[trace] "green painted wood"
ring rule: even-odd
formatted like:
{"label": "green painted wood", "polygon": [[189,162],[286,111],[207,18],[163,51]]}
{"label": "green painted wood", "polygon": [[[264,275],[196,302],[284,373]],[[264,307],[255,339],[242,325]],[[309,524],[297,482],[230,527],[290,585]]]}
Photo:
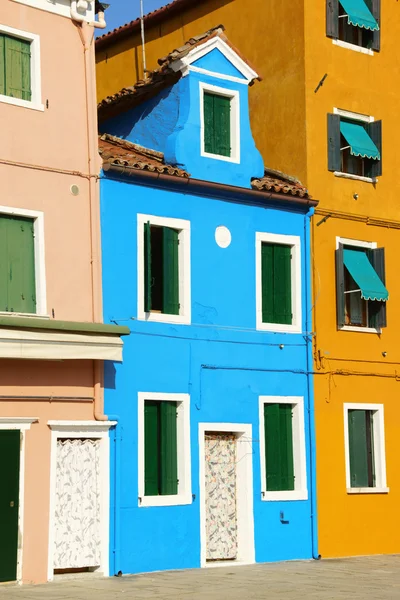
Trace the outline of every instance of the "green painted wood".
{"label": "green painted wood", "polygon": [[149,221],[144,224],[144,306],[145,312],[150,312],[152,308],[152,295],[151,290],[152,280],[151,257],[151,226]]}
{"label": "green painted wood", "polygon": [[231,99],[224,96],[214,95],[214,131],[215,149],[214,153],[223,156],[231,157],[231,119],[230,115],[231,111]]}
{"label": "green painted wood", "polygon": [[380,51],[380,43],[381,33],[380,29],[381,25],[381,0],[371,0],[371,6],[370,8],[373,15],[379,26],[379,29],[373,31],[372,49],[376,51]]}
{"label": "green painted wood", "polygon": [[145,423],[144,430],[144,450],[145,463],[144,467],[145,475],[145,495],[150,496],[159,495],[159,471],[160,467],[159,460],[160,455],[159,432],[160,427],[159,418],[159,406],[160,402],[154,401],[145,401],[144,406],[144,419]]}
{"label": "green painted wood", "polygon": [[326,0],[326,35],[333,38],[338,38],[339,34],[339,0]]}
{"label": "green painted wood", "polygon": [[0,556],[0,582],[15,581],[17,577],[18,526],[19,498],[20,445],[20,430],[5,430],[0,432],[0,478],[1,482],[0,491],[0,529],[1,533]]}
{"label": "green painted wood", "polygon": [[343,244],[339,244],[338,248],[335,252],[336,274],[336,297],[337,319],[337,324],[338,328],[344,327],[345,323],[345,311],[344,278],[344,272],[343,249]]}
{"label": "green painted wood", "polygon": [[5,36],[4,42],[5,44],[5,95],[25,100],[31,100],[31,42],[10,36]]}
{"label": "green painted wood", "polygon": [[366,416],[366,410],[348,410],[349,453],[350,463],[350,483],[351,487],[369,487],[368,474],[368,460],[367,439]]}
{"label": "green painted wood", "polygon": [[214,153],[214,97],[215,97],[212,93],[205,92],[203,97],[204,113],[204,146],[205,152],[210,153]]}
{"label": "green painted wood", "polygon": [[179,302],[179,233],[175,230],[164,226],[163,231],[163,314],[170,314],[179,315],[179,311],[180,307]]}
{"label": "green painted wood", "polygon": [[380,160],[372,160],[370,168],[368,175],[371,177],[377,177],[382,175],[383,162],[382,153],[382,120],[370,122],[367,126],[367,131],[371,139],[375,145],[378,149],[380,154]]}
{"label": "green painted wood", "polygon": [[334,114],[328,114],[327,118],[328,120],[328,170],[333,171],[341,171],[341,164],[340,135],[341,137],[340,128],[340,115]]}
{"label": "green painted wood", "polygon": [[33,220],[21,217],[1,215],[0,220],[0,233],[2,257],[0,264],[0,278],[2,290],[0,294],[0,310],[7,312],[36,313],[36,293],[35,270],[34,239],[34,229]]}
{"label": "green painted wood", "polygon": [[272,403],[274,404],[264,404],[265,449],[266,471],[266,486],[267,491],[290,491],[295,489],[294,463],[293,450],[293,432],[292,428],[293,410],[291,404],[284,404]]}
{"label": "green painted wood", "polygon": [[177,408],[175,402],[166,402],[160,402],[160,418],[161,422],[160,435],[161,463],[160,474],[160,493],[163,495],[175,495],[178,493],[177,448]]}
{"label": "green painted wood", "polygon": [[280,466],[281,476],[281,490],[286,491],[290,491],[295,489],[294,467],[293,446],[293,432],[292,428],[293,416],[293,410],[291,404],[279,404],[280,416],[280,452],[281,462]]}
{"label": "green painted wood", "polygon": [[6,66],[5,55],[5,36],[4,34],[0,34],[0,94],[4,95],[5,93]]}
{"label": "green painted wood", "polygon": [[292,266],[291,255],[291,247],[278,244],[262,243],[261,252],[262,270],[261,281],[262,291],[262,318],[264,323],[288,324],[292,324],[292,296],[291,273]]}
{"label": "green painted wood", "polygon": [[262,271],[261,275],[262,313],[262,321],[265,323],[274,323],[274,303],[273,284],[274,262],[274,255],[273,250],[274,248],[272,244],[262,243],[261,250]]}

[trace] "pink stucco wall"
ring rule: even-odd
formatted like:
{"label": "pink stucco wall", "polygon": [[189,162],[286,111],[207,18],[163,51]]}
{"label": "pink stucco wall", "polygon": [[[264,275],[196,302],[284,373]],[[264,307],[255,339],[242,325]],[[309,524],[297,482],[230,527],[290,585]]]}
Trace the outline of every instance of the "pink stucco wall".
{"label": "pink stucco wall", "polygon": [[[70,19],[8,0],[1,0],[1,22],[7,26],[40,35],[41,48],[42,101],[45,106],[44,111],[37,111],[0,102],[0,157],[1,205],[44,212],[44,236],[47,312],[50,318],[80,321],[101,321],[100,243],[98,186],[96,179],[100,165],[97,149],[97,126],[95,94],[93,29],[84,25],[82,37],[77,26]],[[33,396],[77,396],[94,397],[93,361],[67,361],[63,362],[0,360],[0,396],[19,396],[19,401],[0,400],[0,417],[38,417],[37,421],[26,434],[23,553],[23,581],[39,583],[47,580],[49,516],[50,431],[47,420],[93,420],[93,402],[33,401],[26,398]],[[79,196],[71,195],[70,185],[79,186]],[[88,49],[85,54],[83,41]]]}

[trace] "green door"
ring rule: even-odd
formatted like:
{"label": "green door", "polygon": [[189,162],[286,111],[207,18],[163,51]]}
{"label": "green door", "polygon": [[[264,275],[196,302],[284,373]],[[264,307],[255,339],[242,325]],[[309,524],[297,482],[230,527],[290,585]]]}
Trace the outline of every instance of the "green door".
{"label": "green door", "polygon": [[0,582],[13,581],[17,578],[18,523],[19,497],[20,442],[20,430],[5,430],[0,432],[0,479],[1,483],[0,488]]}

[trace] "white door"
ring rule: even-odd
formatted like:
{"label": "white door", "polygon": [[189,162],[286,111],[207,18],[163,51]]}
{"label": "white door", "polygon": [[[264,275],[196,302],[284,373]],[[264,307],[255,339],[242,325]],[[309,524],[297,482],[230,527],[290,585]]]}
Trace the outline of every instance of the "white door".
{"label": "white door", "polygon": [[238,543],[237,526],[237,472],[236,468],[237,458],[237,438],[233,433],[207,432],[205,436],[205,492],[206,514],[206,561],[233,560],[237,558]]}
{"label": "white door", "polygon": [[54,528],[54,568],[59,570],[76,569],[99,566],[101,562],[101,543],[100,526],[101,504],[100,481],[100,446],[101,440],[83,439],[57,439],[56,477],[56,494]]}

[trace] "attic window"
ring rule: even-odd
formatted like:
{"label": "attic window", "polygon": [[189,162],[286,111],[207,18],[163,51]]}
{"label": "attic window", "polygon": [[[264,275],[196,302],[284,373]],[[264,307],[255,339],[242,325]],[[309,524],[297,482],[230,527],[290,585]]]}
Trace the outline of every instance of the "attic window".
{"label": "attic window", "polygon": [[201,102],[201,143],[202,155],[206,157],[234,162],[240,162],[239,120],[239,93],[235,91],[210,85],[200,84]]}

